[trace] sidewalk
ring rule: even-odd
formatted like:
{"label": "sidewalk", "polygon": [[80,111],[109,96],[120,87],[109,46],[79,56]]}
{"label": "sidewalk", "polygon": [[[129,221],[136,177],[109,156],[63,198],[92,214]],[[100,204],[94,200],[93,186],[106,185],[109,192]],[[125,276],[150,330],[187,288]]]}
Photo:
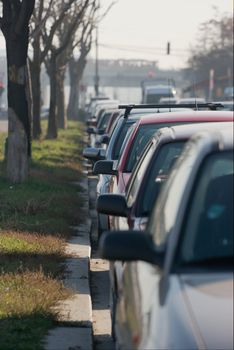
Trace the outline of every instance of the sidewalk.
{"label": "sidewalk", "polygon": [[73,256],[66,260],[66,274],[64,283],[66,287],[70,288],[74,293],[72,297],[60,303],[55,307],[59,317],[58,326],[49,332],[48,336],[44,340],[44,350],[93,350],[92,311],[92,306],[90,288],[90,260],[91,254],[90,233],[92,224],[89,213],[89,203],[88,180],[86,170],[85,175],[82,183],[78,183],[83,187],[83,209],[82,213],[85,218],[84,223],[78,227],[74,227],[74,235],[68,243],[66,247],[66,253]]}

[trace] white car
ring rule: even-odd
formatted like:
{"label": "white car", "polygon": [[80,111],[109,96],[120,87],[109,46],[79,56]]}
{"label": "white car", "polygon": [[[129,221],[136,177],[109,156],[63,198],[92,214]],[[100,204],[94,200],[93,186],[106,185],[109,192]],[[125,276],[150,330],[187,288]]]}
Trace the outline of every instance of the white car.
{"label": "white car", "polygon": [[152,211],[146,231],[114,231],[106,233],[101,237],[100,244],[101,256],[106,259],[124,261],[124,270],[122,280],[122,290],[117,299],[115,329],[116,339],[120,349],[176,349],[211,349],[233,349],[233,174],[234,170],[233,159],[233,130],[228,129],[217,131],[207,131],[196,134],[187,144],[181,156],[177,161]]}

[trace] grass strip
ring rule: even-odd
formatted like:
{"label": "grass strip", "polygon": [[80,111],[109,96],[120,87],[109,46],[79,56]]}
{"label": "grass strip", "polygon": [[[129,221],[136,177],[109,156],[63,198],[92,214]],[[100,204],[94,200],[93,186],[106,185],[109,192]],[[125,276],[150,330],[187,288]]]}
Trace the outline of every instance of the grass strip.
{"label": "grass strip", "polygon": [[[30,178],[25,184],[11,185],[4,176],[5,165],[3,160],[4,148],[0,149],[0,349],[6,350],[15,349],[42,349],[42,339],[49,329],[54,325],[57,318],[53,307],[58,301],[66,298],[72,292],[65,289],[61,281],[63,275],[64,249],[66,240],[71,234],[71,225],[78,225],[82,220],[82,208],[81,189],[76,183],[80,181],[82,167],[81,163],[82,159],[81,153],[82,143],[81,135],[82,127],[76,122],[70,122],[67,130],[60,131],[58,140],[47,140],[43,139],[33,142],[33,157],[30,168]],[[5,135],[0,133],[0,143],[3,147]]]}

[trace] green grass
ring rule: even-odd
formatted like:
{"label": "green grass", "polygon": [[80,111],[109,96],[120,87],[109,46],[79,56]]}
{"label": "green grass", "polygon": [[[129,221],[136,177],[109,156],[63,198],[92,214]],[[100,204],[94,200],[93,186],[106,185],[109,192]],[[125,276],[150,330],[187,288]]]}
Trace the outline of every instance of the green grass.
{"label": "green grass", "polygon": [[[56,315],[53,307],[58,301],[67,297],[71,293],[64,288],[61,282],[63,274],[64,250],[66,239],[71,236],[71,225],[78,225],[82,220],[82,211],[81,188],[76,184],[81,178],[82,162],[81,151],[83,146],[81,137],[82,126],[75,122],[71,122],[67,130],[59,132],[58,140],[46,140],[34,141],[32,147],[32,159],[30,169],[30,178],[26,183],[13,185],[5,179],[5,165],[3,161],[4,148],[0,149],[0,349],[6,350],[15,349],[42,349],[41,340],[48,330],[56,321]],[[6,135],[0,133],[0,144],[3,145]]]}

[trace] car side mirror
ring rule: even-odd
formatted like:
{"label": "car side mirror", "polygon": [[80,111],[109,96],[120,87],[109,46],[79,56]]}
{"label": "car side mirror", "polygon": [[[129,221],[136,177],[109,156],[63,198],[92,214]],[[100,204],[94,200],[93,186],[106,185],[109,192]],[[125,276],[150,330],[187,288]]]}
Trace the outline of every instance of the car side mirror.
{"label": "car side mirror", "polygon": [[96,131],[94,127],[88,127],[86,130],[87,133],[90,134],[96,134]]}
{"label": "car side mirror", "polygon": [[165,254],[165,252],[158,252],[153,241],[151,234],[145,231],[137,231],[130,230],[126,231],[108,231],[103,233],[100,239],[99,244],[99,248],[100,256],[104,259],[113,261],[117,260],[124,261],[135,261],[139,260],[148,262],[162,267]]}
{"label": "car side mirror", "polygon": [[83,150],[83,156],[88,159],[95,162],[101,160],[105,159],[105,150],[101,148],[96,148],[88,147]]}
{"label": "car side mirror", "polygon": [[97,162],[96,162],[93,168],[93,174],[96,175],[104,174],[109,175],[117,175],[117,170],[114,170],[113,167],[114,163],[113,161],[101,160]]}
{"label": "car side mirror", "polygon": [[100,143],[103,144],[104,144],[108,145],[109,143],[110,137],[106,134],[104,134],[100,139]]}
{"label": "car side mirror", "polygon": [[98,129],[97,134],[99,135],[103,135],[105,131],[105,129]]}
{"label": "car side mirror", "polygon": [[89,127],[95,127],[97,122],[96,123],[96,119],[94,116],[93,118],[89,118],[86,122],[86,126]]}
{"label": "car side mirror", "polygon": [[96,205],[96,208],[99,213],[107,214],[109,215],[126,217],[128,213],[128,210],[126,200],[124,196],[123,195],[111,194],[103,194],[98,197]]}

